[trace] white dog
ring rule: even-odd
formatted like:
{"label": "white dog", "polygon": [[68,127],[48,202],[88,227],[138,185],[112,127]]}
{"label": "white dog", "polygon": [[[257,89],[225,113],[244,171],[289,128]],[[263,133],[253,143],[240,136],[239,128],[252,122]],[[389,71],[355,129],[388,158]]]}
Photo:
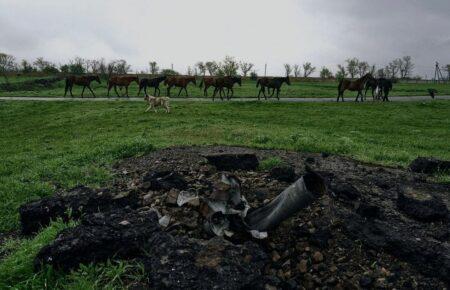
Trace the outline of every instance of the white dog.
{"label": "white dog", "polygon": [[146,95],[144,99],[145,100],[148,102],[149,106],[146,110],[146,112],[153,108],[155,112],[157,112],[156,107],[158,107],[160,106],[165,108],[167,113],[170,113],[170,99],[167,97],[157,97]]}

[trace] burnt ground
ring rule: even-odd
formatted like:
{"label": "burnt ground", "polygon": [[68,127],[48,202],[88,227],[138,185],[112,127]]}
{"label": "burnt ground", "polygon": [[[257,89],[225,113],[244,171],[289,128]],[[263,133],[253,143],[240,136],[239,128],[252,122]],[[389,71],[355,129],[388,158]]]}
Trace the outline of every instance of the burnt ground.
{"label": "burnt ground", "polygon": [[[382,167],[324,153],[320,154],[216,146],[212,147],[176,147],[156,151],[146,156],[124,160],[113,167],[116,174],[115,182],[106,188],[95,190],[80,188],[21,207],[21,221],[25,233],[29,234],[36,230],[37,219],[44,225],[50,217],[65,216],[65,206],[72,209],[72,217],[82,218],[79,228],[64,230],[53,243],[43,248],[36,260],[36,268],[41,263],[48,263],[64,269],[76,267],[78,263],[101,261],[114,256],[142,261],[150,278],[150,286],[161,288],[236,288],[243,287],[272,289],[279,288],[404,288],[436,289],[448,287],[450,272],[449,185],[432,183],[427,175],[411,172],[402,168]],[[315,171],[325,179],[328,186],[328,193],[315,200],[312,205],[285,221],[264,240],[255,240],[245,233],[237,233],[226,240],[211,235],[204,230],[203,219],[197,204],[189,204],[179,208],[176,204],[176,197],[180,191],[187,190],[206,197],[212,194],[223,170],[227,170],[240,180],[242,194],[253,208],[266,204],[307,171]],[[223,168],[204,156],[223,153],[246,154],[245,161],[236,163],[240,169],[234,169],[232,162]],[[254,154],[259,161],[276,156],[283,160],[286,165],[266,171],[254,169]],[[167,228],[158,227],[154,209],[162,216],[171,216]]]}

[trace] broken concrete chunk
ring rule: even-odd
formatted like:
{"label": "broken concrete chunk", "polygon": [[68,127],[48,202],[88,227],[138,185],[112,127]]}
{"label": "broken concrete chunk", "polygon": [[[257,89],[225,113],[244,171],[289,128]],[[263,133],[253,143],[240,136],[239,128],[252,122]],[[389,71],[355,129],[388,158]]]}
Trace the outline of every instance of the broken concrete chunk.
{"label": "broken concrete chunk", "polygon": [[166,215],[162,217],[158,220],[158,222],[160,225],[160,226],[164,227],[164,228],[169,226],[171,218],[169,215]]}
{"label": "broken concrete chunk", "polygon": [[70,218],[77,219],[83,214],[87,214],[100,211],[108,211],[115,208],[121,208],[126,207],[137,208],[141,202],[136,192],[131,192],[123,197],[119,198],[107,191],[100,194],[89,188],[83,186],[79,186],[69,191],[67,195],[57,195],[43,198],[37,201],[31,202],[21,206],[19,210],[22,233],[26,235],[36,233],[41,227],[46,226],[53,220],[57,218],[61,218],[66,221]]}
{"label": "broken concrete chunk", "polygon": [[204,156],[210,164],[214,165],[218,170],[239,170],[237,169],[246,170],[255,170],[259,166],[259,162],[255,154],[251,153],[239,153],[235,154],[229,153],[218,153],[216,154],[209,154]]}
{"label": "broken concrete chunk", "polygon": [[199,206],[200,202],[198,195],[196,193],[188,191],[182,191],[178,194],[177,201],[177,205],[179,206],[183,206],[184,204],[188,204],[192,206]]}
{"label": "broken concrete chunk", "polygon": [[280,223],[293,215],[303,208],[307,207],[313,200],[326,192],[326,188],[324,180],[320,175],[311,172],[306,174],[286,189],[269,203],[250,212],[245,219],[247,225],[252,229],[262,231],[270,230],[276,228]]}
{"label": "broken concrete chunk", "polygon": [[419,173],[422,173],[431,174],[439,172],[448,171],[450,170],[450,161],[441,160],[433,158],[423,157],[419,157],[412,161],[412,162],[409,167],[411,171]]}
{"label": "broken concrete chunk", "polygon": [[397,206],[401,211],[412,218],[417,220],[427,222],[431,222],[441,220],[446,220],[449,213],[446,205],[440,198],[427,195],[425,195],[416,190],[409,188],[405,188],[398,191]]}
{"label": "broken concrete chunk", "polygon": [[176,205],[178,200],[179,191],[175,189],[171,189],[167,194],[166,199],[166,203],[172,205]]}

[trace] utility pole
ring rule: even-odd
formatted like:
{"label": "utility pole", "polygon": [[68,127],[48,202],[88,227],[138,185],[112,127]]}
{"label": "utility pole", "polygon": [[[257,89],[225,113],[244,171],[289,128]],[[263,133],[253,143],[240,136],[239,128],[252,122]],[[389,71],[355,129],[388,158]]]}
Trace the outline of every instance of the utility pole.
{"label": "utility pole", "polygon": [[435,82],[439,82],[438,83],[442,80],[442,81],[446,81],[445,80],[443,76],[438,62],[436,62],[435,67],[435,78],[434,76]]}
{"label": "utility pole", "polygon": [[265,65],[264,74],[265,78],[267,75],[267,63]]}

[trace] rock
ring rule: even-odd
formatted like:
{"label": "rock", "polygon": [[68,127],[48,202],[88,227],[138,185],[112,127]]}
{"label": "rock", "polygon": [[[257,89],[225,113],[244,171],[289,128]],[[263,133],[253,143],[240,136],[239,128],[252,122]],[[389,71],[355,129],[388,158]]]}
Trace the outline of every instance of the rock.
{"label": "rock", "polygon": [[308,263],[308,261],[304,259],[302,259],[297,266],[297,267],[301,274],[302,273],[306,273],[308,269],[307,267]]}
{"label": "rock", "polygon": [[66,195],[57,195],[45,197],[40,200],[32,202],[22,205],[19,209],[21,228],[23,235],[29,235],[38,231],[41,227],[46,226],[53,220],[60,218],[67,222],[69,218],[76,219],[80,218],[81,214],[89,214],[95,212],[105,212],[115,208],[121,208],[125,207],[136,208],[140,205],[140,200],[137,193],[133,191],[119,199],[108,191],[100,193],[84,186],[80,186],[70,190]]}
{"label": "rock", "polygon": [[412,218],[420,221],[429,222],[447,219],[448,215],[448,210],[445,203],[441,199],[437,197],[426,196],[426,197],[421,199],[415,198],[412,194],[408,194],[407,189],[402,192],[398,192],[397,205],[398,209]]}
{"label": "rock", "polygon": [[433,158],[423,157],[419,157],[412,161],[412,162],[409,167],[411,171],[419,173],[433,174],[434,173],[450,170],[450,161],[446,161]]}
{"label": "rock", "polygon": [[274,262],[278,262],[280,259],[281,258],[278,252],[277,251],[273,251],[272,254],[272,261]]}
{"label": "rock", "polygon": [[313,258],[314,262],[319,263],[323,261],[324,259],[323,254],[321,252],[317,251],[313,254]]}
{"label": "rock", "polygon": [[167,194],[165,202],[170,205],[177,205],[178,198],[179,192],[179,191],[175,189],[171,189]]}
{"label": "rock", "polygon": [[142,204],[145,206],[151,205],[151,204],[153,201],[153,192],[149,193],[147,193],[147,194],[143,196],[142,200]]}
{"label": "rock", "polygon": [[259,162],[255,154],[251,153],[239,153],[235,154],[231,153],[218,153],[214,154],[209,154],[204,156],[210,164],[214,165],[218,170],[226,170],[228,171],[241,169],[242,170],[255,170],[259,166]]}
{"label": "rock", "polygon": [[278,167],[275,167],[270,170],[270,177],[280,181],[289,182],[294,182],[297,178],[294,167],[289,166],[282,166]]}
{"label": "rock", "polygon": [[176,172],[170,171],[151,171],[143,177],[143,184],[149,184],[148,187],[149,190],[167,190],[176,189],[183,190],[187,189],[187,183],[183,176]]}

